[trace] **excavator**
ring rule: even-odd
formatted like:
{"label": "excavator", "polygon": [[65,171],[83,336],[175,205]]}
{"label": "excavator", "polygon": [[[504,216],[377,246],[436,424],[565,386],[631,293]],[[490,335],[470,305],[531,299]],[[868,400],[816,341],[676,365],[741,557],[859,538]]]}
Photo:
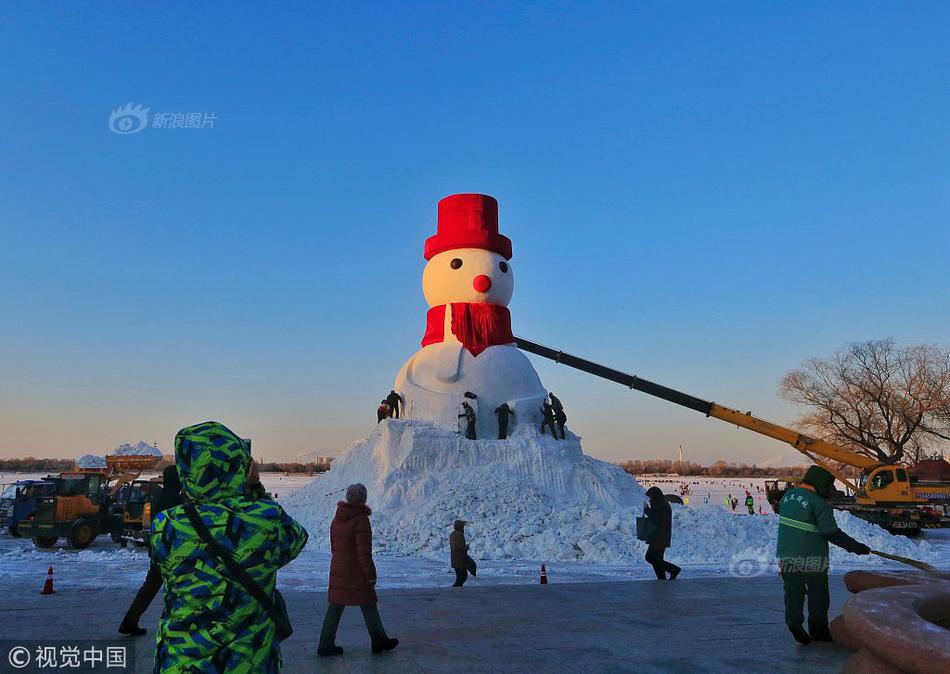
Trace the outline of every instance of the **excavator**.
{"label": "excavator", "polygon": [[[524,351],[614,382],[788,444],[800,452],[810,460],[828,470],[850,490],[850,495],[838,493],[832,498],[832,505],[881,526],[891,532],[914,536],[925,528],[950,527],[950,464],[941,459],[917,462],[916,473],[910,468],[899,464],[885,464],[851,450],[756,417],[750,412],[743,412],[675,390],[654,382],[515,336],[517,346]],[[788,488],[796,484],[795,477],[770,481],[766,486],[767,498],[774,507]],[[839,469],[841,465],[850,466],[860,471],[858,479],[854,482]]]}

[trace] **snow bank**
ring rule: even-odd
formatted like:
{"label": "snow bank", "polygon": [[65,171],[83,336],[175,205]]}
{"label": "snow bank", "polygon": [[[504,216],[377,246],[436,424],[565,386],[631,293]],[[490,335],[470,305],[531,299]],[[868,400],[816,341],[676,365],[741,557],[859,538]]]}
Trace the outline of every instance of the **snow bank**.
{"label": "snow bank", "polygon": [[161,451],[145,442],[141,441],[134,444],[124,443],[115,448],[111,454],[121,456],[162,456]]}
{"label": "snow bank", "polygon": [[[328,549],[328,530],[338,502],[349,484],[361,482],[368,488],[377,553],[444,559],[447,554],[447,537],[455,518],[468,521],[467,533],[473,558],[485,560],[496,559],[566,561],[609,564],[641,562],[646,546],[635,539],[635,521],[645,501],[644,489],[618,466],[583,455],[579,438],[571,434],[563,441],[531,433],[507,440],[463,440],[457,433],[421,420],[383,420],[369,437],[354,444],[326,473],[281,502],[311,532],[311,545],[322,551]],[[697,509],[673,505],[673,544],[666,557],[679,565],[725,567],[740,575],[773,571],[777,532],[777,516],[737,515],[712,505]],[[937,560],[939,550],[929,542],[891,535],[881,528],[841,511],[835,515],[842,530],[875,549],[925,561]],[[855,556],[831,546],[832,566],[882,564],[881,558]]]}
{"label": "snow bank", "polygon": [[88,454],[77,458],[75,462],[77,468],[84,469],[95,469],[99,468],[106,469],[107,465],[105,457]]}
{"label": "snow bank", "polygon": [[645,500],[643,487],[617,466],[585,456],[576,435],[561,441],[535,434],[507,440],[464,440],[453,431],[421,420],[383,420],[370,437],[353,445],[327,473],[283,501],[289,511],[307,527],[320,550],[328,546],[328,528],[346,486],[361,481],[369,489],[378,552],[439,558],[445,556],[447,535],[455,518],[468,520],[472,556],[481,559],[551,559],[608,562],[625,560],[643,544],[631,543],[631,527]]}

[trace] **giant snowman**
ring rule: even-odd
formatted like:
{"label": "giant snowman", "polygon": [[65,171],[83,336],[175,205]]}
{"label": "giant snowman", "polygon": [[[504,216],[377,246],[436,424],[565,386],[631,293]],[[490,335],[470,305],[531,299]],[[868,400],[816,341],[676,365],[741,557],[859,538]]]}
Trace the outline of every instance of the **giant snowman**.
{"label": "giant snowman", "polygon": [[490,196],[478,194],[456,194],[439,201],[437,232],[425,241],[424,257],[427,261],[422,278],[423,293],[429,307],[422,347],[405,364],[396,378],[395,389],[404,399],[405,417],[429,420],[441,426],[454,427],[458,424],[459,409],[467,394],[477,413],[477,438],[497,437],[497,422],[494,409],[506,402],[514,413],[509,432],[536,425],[546,392],[531,362],[514,344],[508,307],[514,288],[511,240],[498,232],[498,202]]}
{"label": "giant snowman", "polygon": [[[577,560],[596,562],[633,561],[644,553],[632,529],[644,501],[644,489],[619,467],[584,455],[578,435],[568,431],[564,440],[540,433],[540,409],[547,393],[530,361],[514,344],[508,307],[514,288],[511,241],[498,231],[498,204],[493,197],[477,194],[456,194],[439,201],[437,231],[425,241],[422,286],[429,307],[422,348],[409,358],[396,377],[395,390],[403,397],[403,418],[383,420],[332,464],[332,469],[284,501],[291,514],[309,528],[311,545],[326,550],[328,528],[342,493],[349,484],[360,482],[368,486],[376,552],[446,559],[448,534],[455,519],[466,519],[471,552],[476,559]],[[463,400],[477,409],[476,439],[468,439],[459,432],[458,413]],[[506,402],[514,411],[507,439],[498,439],[496,408]]]}

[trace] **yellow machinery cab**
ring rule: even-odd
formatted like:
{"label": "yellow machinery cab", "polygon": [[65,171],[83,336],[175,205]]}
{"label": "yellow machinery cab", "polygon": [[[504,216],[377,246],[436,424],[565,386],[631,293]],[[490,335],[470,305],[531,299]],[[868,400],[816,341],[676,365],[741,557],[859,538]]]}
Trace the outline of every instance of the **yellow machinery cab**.
{"label": "yellow machinery cab", "polygon": [[864,505],[881,505],[885,503],[894,503],[912,505],[919,502],[911,488],[910,477],[906,467],[899,465],[883,465],[863,470],[858,480],[856,496],[856,503]]}

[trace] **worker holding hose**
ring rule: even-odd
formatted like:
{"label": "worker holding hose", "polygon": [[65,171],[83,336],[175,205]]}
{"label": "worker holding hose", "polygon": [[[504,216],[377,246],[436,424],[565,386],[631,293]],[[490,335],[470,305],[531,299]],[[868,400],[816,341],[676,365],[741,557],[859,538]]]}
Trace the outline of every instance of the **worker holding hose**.
{"label": "worker holding hose", "polygon": [[[803,645],[815,641],[832,641],[828,623],[828,613],[830,601],[828,585],[828,542],[832,543],[854,554],[865,555],[870,553],[869,547],[853,539],[838,528],[832,507],[827,500],[831,493],[835,478],[830,472],[818,466],[810,466],[799,486],[788,490],[780,501],[777,551],[784,588],[785,621],[794,638]],[[808,632],[804,628],[804,602],[807,594],[808,600]]]}

